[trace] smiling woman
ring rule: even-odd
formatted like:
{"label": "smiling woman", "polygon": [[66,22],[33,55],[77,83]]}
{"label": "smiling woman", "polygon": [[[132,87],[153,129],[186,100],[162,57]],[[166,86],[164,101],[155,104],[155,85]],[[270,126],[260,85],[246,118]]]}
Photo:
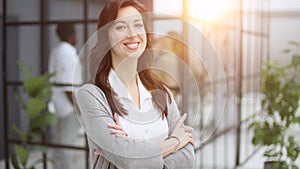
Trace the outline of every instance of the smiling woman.
{"label": "smiling woman", "polygon": [[192,128],[184,125],[186,114],[180,118],[180,114],[171,92],[152,72],[152,70],[148,67],[151,60],[151,52],[147,52],[151,49],[149,34],[147,30],[144,18],[146,10],[142,4],[134,0],[110,0],[100,14],[98,22],[97,42],[90,55],[90,84],[83,85],[75,97],[76,103],[76,107],[79,119],[87,134],[89,144],[90,156],[93,168],[101,168],[105,169],[110,168],[154,168],[158,169],[167,168],[186,168],[184,169],[193,168],[194,162],[194,153],[192,145],[194,145],[194,140],[191,133]]}

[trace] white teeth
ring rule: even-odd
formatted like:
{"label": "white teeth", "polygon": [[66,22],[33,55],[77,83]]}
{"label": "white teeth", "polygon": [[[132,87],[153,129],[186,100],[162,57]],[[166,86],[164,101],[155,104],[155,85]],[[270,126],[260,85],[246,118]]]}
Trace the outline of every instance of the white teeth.
{"label": "white teeth", "polygon": [[127,48],[131,49],[135,49],[138,48],[138,43],[129,43],[131,44],[126,44]]}

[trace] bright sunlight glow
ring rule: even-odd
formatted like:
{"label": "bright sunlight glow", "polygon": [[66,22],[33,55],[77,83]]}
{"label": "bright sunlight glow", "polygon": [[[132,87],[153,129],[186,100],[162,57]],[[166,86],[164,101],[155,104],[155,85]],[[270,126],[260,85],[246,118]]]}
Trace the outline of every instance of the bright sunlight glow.
{"label": "bright sunlight glow", "polygon": [[228,2],[227,0],[189,0],[189,14],[190,18],[202,20],[208,22],[215,22],[221,19],[225,14],[227,8]]}

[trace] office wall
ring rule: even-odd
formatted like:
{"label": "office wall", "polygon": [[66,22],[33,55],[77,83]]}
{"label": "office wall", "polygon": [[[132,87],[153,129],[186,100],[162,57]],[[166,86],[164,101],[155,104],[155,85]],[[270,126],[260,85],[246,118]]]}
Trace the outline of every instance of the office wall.
{"label": "office wall", "polygon": [[[291,55],[284,54],[282,51],[287,48],[292,47],[287,43],[290,41],[296,41],[300,42],[300,36],[299,32],[300,28],[300,12],[275,12],[271,15],[270,36],[270,57],[271,59],[280,61],[282,63],[287,63],[291,60]],[[300,52],[299,50],[298,53]]]}
{"label": "office wall", "polygon": [[282,53],[282,50],[287,48],[288,46],[288,41],[292,40],[300,42],[300,36],[299,32],[300,28],[300,21],[299,23],[300,15],[300,1],[296,0],[287,0],[283,1],[279,0],[271,0],[270,3],[271,14],[270,33],[270,58],[272,59],[281,61],[282,63],[286,63],[291,60],[290,59],[291,57],[286,55]]}

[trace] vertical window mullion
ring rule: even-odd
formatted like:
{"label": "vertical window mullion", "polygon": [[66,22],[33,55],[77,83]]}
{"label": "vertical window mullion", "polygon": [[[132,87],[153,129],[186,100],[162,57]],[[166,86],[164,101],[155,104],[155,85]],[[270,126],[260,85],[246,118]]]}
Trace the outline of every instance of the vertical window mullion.
{"label": "vertical window mullion", "polygon": [[[84,20],[83,25],[84,23],[83,28],[84,32],[83,39],[84,41],[83,46],[88,39],[88,0],[83,0],[83,16],[84,14],[83,18]],[[85,162],[86,166],[85,164],[86,169],[89,169],[89,156],[88,143],[86,138],[85,141]],[[84,60],[84,63],[81,64],[86,65],[86,60]],[[86,69],[84,69],[83,73],[86,74]],[[85,66],[83,67],[85,68]]]}

